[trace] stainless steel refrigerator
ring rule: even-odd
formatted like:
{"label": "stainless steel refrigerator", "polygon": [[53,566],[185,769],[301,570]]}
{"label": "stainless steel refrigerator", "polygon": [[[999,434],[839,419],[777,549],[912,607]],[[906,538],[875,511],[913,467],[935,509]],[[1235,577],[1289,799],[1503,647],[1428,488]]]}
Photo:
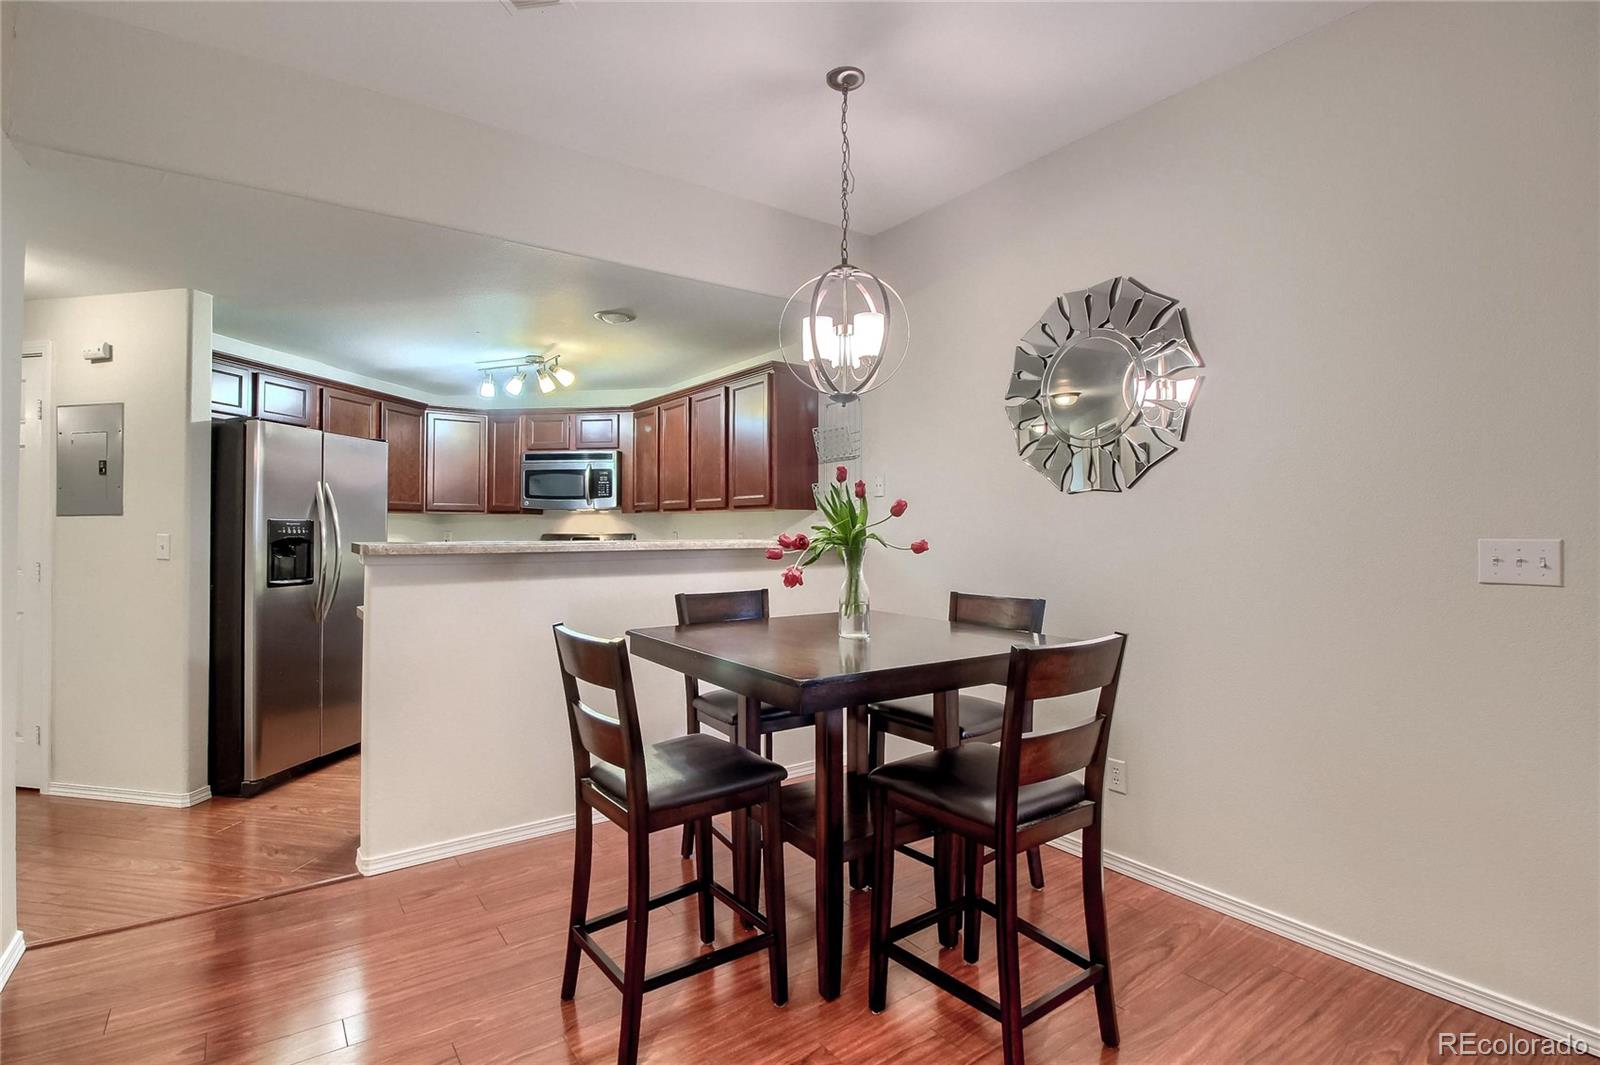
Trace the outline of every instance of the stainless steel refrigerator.
{"label": "stainless steel refrigerator", "polygon": [[248,420],[217,423],[213,428],[213,468],[210,783],[214,794],[251,795],[300,767],[360,743],[362,624],[355,611],[363,600],[363,566],[349,544],[387,539],[387,444],[277,423]]}

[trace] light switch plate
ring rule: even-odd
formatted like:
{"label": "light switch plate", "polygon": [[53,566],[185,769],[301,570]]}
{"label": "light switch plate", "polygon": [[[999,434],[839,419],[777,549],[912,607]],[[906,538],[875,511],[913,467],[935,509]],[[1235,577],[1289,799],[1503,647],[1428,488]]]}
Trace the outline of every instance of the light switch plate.
{"label": "light switch plate", "polygon": [[1508,584],[1546,586],[1559,586],[1563,585],[1562,539],[1479,539],[1478,544],[1478,582],[1485,584]]}
{"label": "light switch plate", "polygon": [[156,533],[156,552],[155,556],[157,560],[168,561],[171,559],[171,533]]}

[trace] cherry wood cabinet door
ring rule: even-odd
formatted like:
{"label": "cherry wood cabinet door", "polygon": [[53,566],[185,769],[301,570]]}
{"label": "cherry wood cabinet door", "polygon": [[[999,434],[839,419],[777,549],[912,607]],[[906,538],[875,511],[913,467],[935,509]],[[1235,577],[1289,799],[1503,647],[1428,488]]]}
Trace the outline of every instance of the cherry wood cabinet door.
{"label": "cherry wood cabinet door", "polygon": [[721,385],[691,395],[691,410],[690,481],[693,510],[725,509],[728,505],[728,454],[727,389]]}
{"label": "cherry wood cabinet door", "polygon": [[729,502],[732,507],[767,507],[773,503],[772,449],[771,444],[772,420],[772,376],[766,373],[732,383],[727,387],[729,408],[728,453]]}
{"label": "cherry wood cabinet door", "polygon": [[605,449],[617,449],[620,445],[619,412],[587,412],[573,415],[574,433],[574,450]]}
{"label": "cherry wood cabinet door", "polygon": [[632,498],[634,511],[656,511],[659,506],[659,462],[660,458],[659,411],[656,407],[636,412],[633,418],[633,461]]}
{"label": "cherry wood cabinet door", "polygon": [[690,489],[690,398],[686,396],[661,404],[657,409],[659,446],[658,479],[659,508],[664,511],[689,509],[691,504]]}
{"label": "cherry wood cabinet door", "polygon": [[521,466],[522,450],[520,444],[519,417],[511,416],[492,416],[489,422],[489,442],[487,508],[489,513],[516,513],[521,511]]}
{"label": "cherry wood cabinet door", "polygon": [[250,418],[254,413],[254,390],[253,373],[249,368],[214,359],[211,371],[211,409],[214,416]]}
{"label": "cherry wood cabinet door", "polygon": [[521,448],[525,451],[554,450],[572,450],[572,417],[565,413],[541,412],[520,415],[521,430],[520,434]]}
{"label": "cherry wood cabinet door", "polygon": [[307,381],[258,370],[255,374],[255,399],[256,417],[263,420],[303,426],[311,428],[319,428],[319,386]]}
{"label": "cherry wood cabinet door", "polygon": [[325,386],[321,390],[321,425],[324,432],[373,440],[381,439],[380,401],[374,396]]}
{"label": "cherry wood cabinet door", "polygon": [[424,420],[425,458],[425,510],[432,512],[485,512],[487,507],[488,418],[485,414],[433,410],[426,411]]}
{"label": "cherry wood cabinet door", "polygon": [[383,401],[382,406],[382,431],[388,447],[388,510],[393,511],[422,511],[424,507],[424,480],[425,452],[423,434],[424,409]]}

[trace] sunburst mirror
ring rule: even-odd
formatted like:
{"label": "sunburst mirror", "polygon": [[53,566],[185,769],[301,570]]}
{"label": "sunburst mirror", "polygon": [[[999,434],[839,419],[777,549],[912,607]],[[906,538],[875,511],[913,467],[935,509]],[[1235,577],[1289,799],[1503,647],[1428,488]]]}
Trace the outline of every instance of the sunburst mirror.
{"label": "sunburst mirror", "polygon": [[1175,452],[1184,437],[1203,365],[1190,338],[1186,311],[1176,299],[1157,293],[1130,277],[1117,277],[1087,289],[1066,293],[1056,298],[1017,344],[1006,400],[1007,412],[1022,458],[1064,492],[1119,491],[1132,486],[1154,466]]}

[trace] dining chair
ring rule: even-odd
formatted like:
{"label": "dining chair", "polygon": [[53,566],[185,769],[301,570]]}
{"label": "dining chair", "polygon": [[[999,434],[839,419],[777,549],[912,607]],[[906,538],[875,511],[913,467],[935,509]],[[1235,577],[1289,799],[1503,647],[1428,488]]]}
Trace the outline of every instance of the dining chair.
{"label": "dining chair", "polygon": [[[678,624],[682,626],[767,619],[770,615],[768,589],[709,593],[680,593],[675,596]],[[700,690],[698,679],[685,676],[687,727],[688,734],[696,734],[705,726],[735,741],[740,698],[737,693],[721,689]],[[756,730],[762,740],[764,757],[771,759],[773,754],[773,733],[812,726],[812,719],[763,704]],[[693,855],[694,835],[686,824],[681,845],[681,856],[687,860]],[[731,846],[731,839],[714,825],[712,836]]]}
{"label": "dining chair", "polygon": [[[889,960],[893,960],[1001,1023],[1004,1065],[1024,1065],[1023,1028],[1087,989],[1094,989],[1101,1039],[1108,1047],[1118,1045],[1102,873],[1102,802],[1106,753],[1127,637],[1119,633],[1067,645],[1012,648],[999,745],[969,744],[888,763],[868,775],[876,835],[868,1007],[876,1014],[885,1010]],[[1087,953],[1081,953],[1018,916],[1016,858],[1021,848],[1039,845],[1080,828]],[[903,816],[915,818],[923,828],[910,834],[947,833],[964,853],[965,883],[960,896],[891,927],[895,843],[890,826],[904,839]],[[964,917],[964,960],[975,964],[979,956],[981,914],[996,918],[999,999],[990,998],[898,942],[952,914]],[[1024,935],[1081,969],[1073,978],[1024,1005],[1021,996],[1019,935]],[[1094,718],[1073,728],[1024,736],[1024,721],[1035,701],[1099,690]],[[994,902],[984,898],[979,887],[983,846],[997,851]],[[1085,769],[1082,782],[1069,774]]]}
{"label": "dining chair", "polygon": [[[784,882],[782,847],[768,847],[765,862],[767,914],[749,908],[714,879],[709,834],[712,816],[758,806],[770,838],[780,838],[779,803],[785,769],[739,746],[699,735],[681,736],[646,746],[641,739],[626,640],[593,638],[558,623],[554,631],[571,734],[576,798],[576,844],[568,938],[560,995],[571,1001],[576,989],[580,951],[587,954],[623,995],[618,1065],[631,1065],[637,1060],[643,996],[647,992],[764,949],[768,952],[771,999],[779,1007],[788,1000]],[[645,971],[650,910],[697,895],[700,941],[714,942],[714,899],[725,903],[757,933],[647,975]],[[627,906],[590,919],[587,912],[592,858],[593,810],[627,832]],[[693,825],[700,839],[694,878],[661,894],[650,896],[649,835],[681,825]],[[625,956],[621,966],[596,943],[592,934],[625,921]],[[611,693],[617,716],[609,717],[584,702],[579,682]]]}
{"label": "dining chair", "polygon": [[[1046,604],[1044,599],[993,596],[951,592],[948,613],[949,621],[993,628],[1041,633]],[[870,705],[868,709],[869,732],[868,767],[882,765],[885,735],[893,735],[929,746],[935,746],[933,696],[924,696]],[[991,744],[999,741],[1004,704],[967,693],[958,693],[960,741]],[[1046,886],[1040,848],[1034,847],[1026,851],[1031,885],[1037,890]],[[907,846],[902,852],[929,865],[933,860],[926,855]],[[1024,732],[1032,729],[1031,714],[1023,723]]]}

